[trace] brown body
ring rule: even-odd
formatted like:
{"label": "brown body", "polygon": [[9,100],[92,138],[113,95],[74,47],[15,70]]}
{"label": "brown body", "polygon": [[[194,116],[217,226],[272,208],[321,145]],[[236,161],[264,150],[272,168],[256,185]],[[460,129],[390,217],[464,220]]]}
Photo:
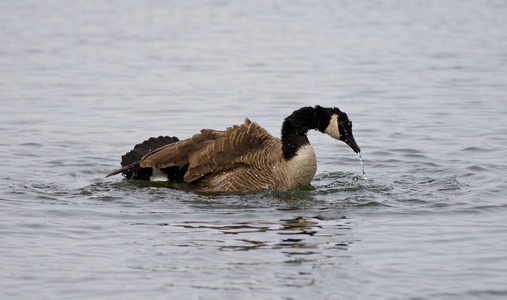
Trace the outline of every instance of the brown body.
{"label": "brown body", "polygon": [[195,182],[203,186],[202,190],[209,191],[245,191],[265,189],[274,189],[285,190],[310,184],[316,170],[316,160],[314,152],[308,143],[297,157],[287,162],[283,157],[281,140],[273,136],[258,124],[246,119],[243,125],[231,127],[224,131],[205,129],[191,138],[164,146],[144,156],[139,165],[144,168],[152,167],[158,169],[175,166],[180,167],[188,166],[188,169],[184,176],[184,181],[189,183]]}

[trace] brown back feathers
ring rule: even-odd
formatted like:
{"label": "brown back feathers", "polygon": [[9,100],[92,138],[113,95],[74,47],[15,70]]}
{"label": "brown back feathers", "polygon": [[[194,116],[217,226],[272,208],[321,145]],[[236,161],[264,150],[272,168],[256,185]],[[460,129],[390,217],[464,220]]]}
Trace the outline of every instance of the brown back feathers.
{"label": "brown back feathers", "polygon": [[139,165],[144,168],[153,167],[159,169],[174,166],[182,167],[187,166],[188,170],[184,176],[186,182],[194,182],[200,179],[204,180],[208,190],[224,190],[225,185],[230,186],[225,190],[251,190],[265,188],[271,180],[264,180],[258,176],[265,177],[270,175],[270,170],[264,171],[281,159],[281,141],[270,134],[256,123],[252,122],[246,118],[242,125],[235,125],[224,131],[205,129],[191,138],[174,143],[166,145],[144,156]]}

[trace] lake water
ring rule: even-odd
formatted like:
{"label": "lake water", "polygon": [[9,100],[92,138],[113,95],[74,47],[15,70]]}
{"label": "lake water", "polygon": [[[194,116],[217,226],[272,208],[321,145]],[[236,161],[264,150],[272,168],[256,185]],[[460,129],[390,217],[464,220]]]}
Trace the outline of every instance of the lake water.
{"label": "lake water", "polygon": [[[507,297],[507,9],[506,1],[152,1],[3,1],[0,5],[0,146],[2,157],[0,201],[0,299],[484,299]],[[346,145],[314,131],[308,135],[317,153],[319,168],[310,188],[287,192],[269,191],[240,195],[208,195],[170,185],[129,182],[118,176],[105,179],[105,175],[119,166],[120,157],[136,144],[152,136],[169,135],[186,138],[203,128],[224,129],[249,117],[278,137],[283,118],[299,107],[317,104],[340,107],[353,120],[355,138],[361,148],[367,179],[363,178],[359,157]]]}

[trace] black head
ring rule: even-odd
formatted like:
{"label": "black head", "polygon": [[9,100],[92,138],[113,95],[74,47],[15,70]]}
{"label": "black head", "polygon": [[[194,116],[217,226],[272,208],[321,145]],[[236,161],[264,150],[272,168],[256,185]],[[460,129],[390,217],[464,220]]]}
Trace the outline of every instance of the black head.
{"label": "black head", "polygon": [[331,108],[323,108],[319,106],[315,109],[320,110],[324,118],[328,120],[327,122],[322,122],[322,125],[319,126],[319,130],[327,134],[336,139],[343,141],[352,148],[353,152],[360,153],[360,148],[355,141],[352,131],[352,123],[349,119],[346,113],[341,111],[337,107]]}
{"label": "black head", "polygon": [[332,108],[325,108],[318,105],[314,107],[303,107],[295,111],[285,119],[282,125],[281,140],[282,138],[282,149],[285,159],[288,160],[295,156],[300,146],[310,143],[306,135],[308,130],[315,129],[327,134],[336,139],[342,140],[352,148],[356,153],[360,153],[360,148],[355,141],[352,132],[352,124],[347,115],[336,107]]}

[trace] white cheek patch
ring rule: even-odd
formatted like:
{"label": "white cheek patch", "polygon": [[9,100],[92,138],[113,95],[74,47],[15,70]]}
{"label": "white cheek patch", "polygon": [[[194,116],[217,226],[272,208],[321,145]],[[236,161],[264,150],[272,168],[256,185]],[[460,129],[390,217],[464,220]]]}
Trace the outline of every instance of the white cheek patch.
{"label": "white cheek patch", "polygon": [[338,126],[338,116],[337,114],[333,114],[329,122],[329,124],[325,130],[325,133],[332,137],[336,139],[340,139],[340,134]]}

